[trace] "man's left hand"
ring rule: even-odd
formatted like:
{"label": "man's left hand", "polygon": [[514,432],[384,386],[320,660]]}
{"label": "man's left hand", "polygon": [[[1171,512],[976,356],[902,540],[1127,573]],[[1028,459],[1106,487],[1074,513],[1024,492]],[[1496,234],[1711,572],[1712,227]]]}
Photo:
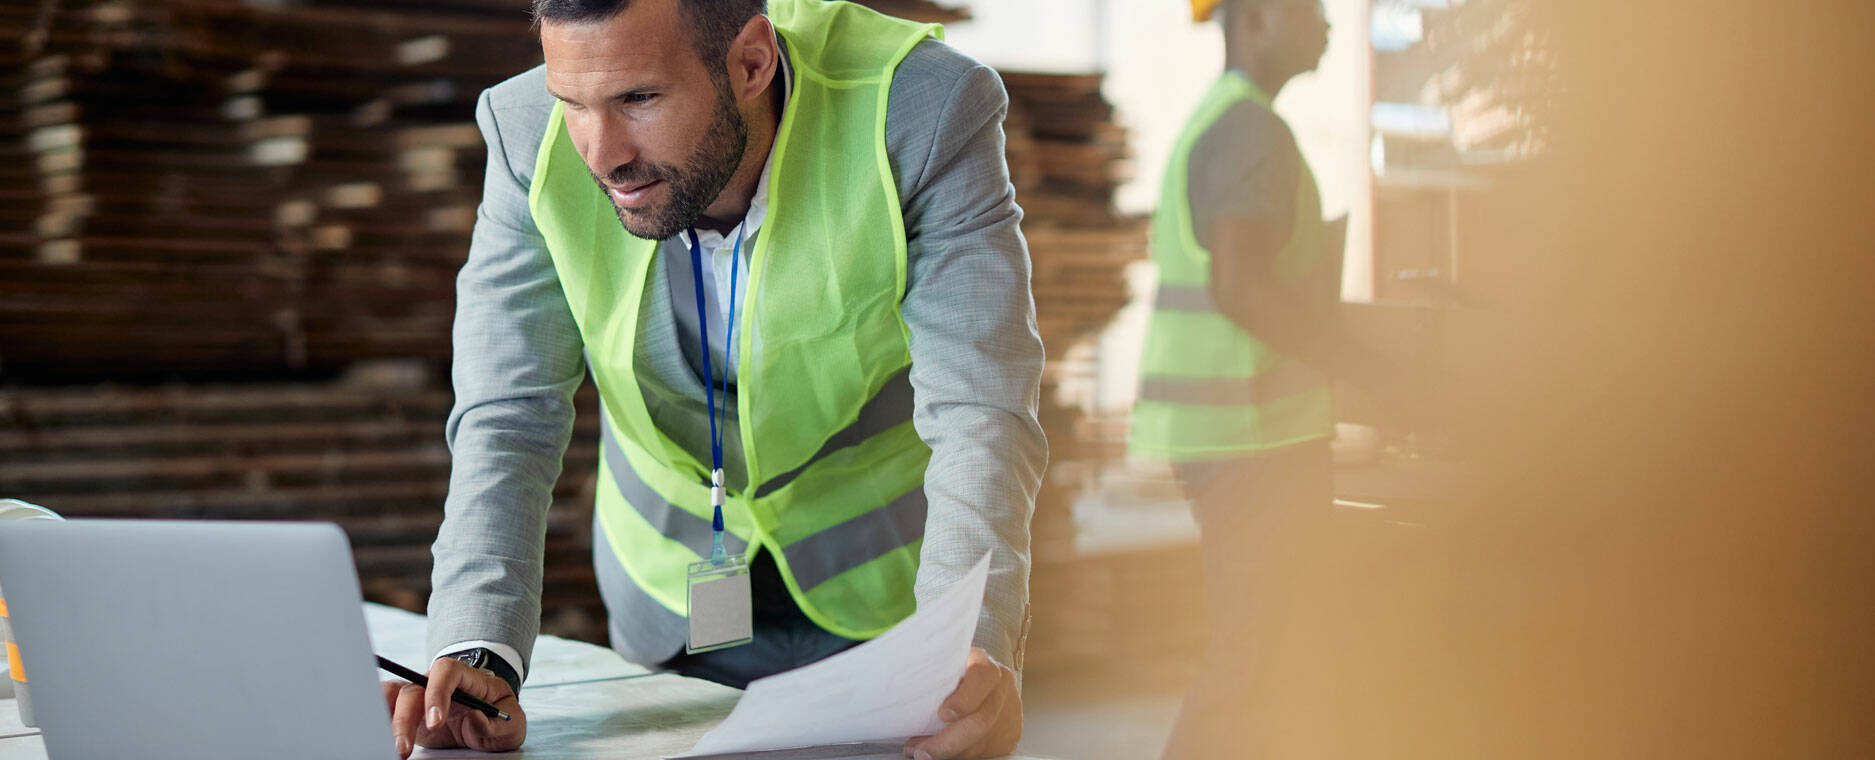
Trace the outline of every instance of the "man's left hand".
{"label": "man's left hand", "polygon": [[1005,756],[1014,750],[1023,730],[1022,705],[1014,671],[998,664],[981,647],[973,647],[964,674],[957,687],[940,706],[939,718],[947,724],[937,735],[914,738],[903,747],[904,755],[921,760],[950,760],[954,758],[991,758]]}

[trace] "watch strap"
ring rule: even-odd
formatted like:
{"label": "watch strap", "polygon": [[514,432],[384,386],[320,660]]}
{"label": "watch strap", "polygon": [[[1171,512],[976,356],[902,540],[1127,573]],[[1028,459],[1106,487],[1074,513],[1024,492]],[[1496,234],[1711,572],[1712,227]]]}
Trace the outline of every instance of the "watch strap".
{"label": "watch strap", "polygon": [[483,669],[489,671],[508,684],[517,696],[521,688],[521,682],[518,674],[504,659],[485,647],[478,647],[447,655],[472,667]]}

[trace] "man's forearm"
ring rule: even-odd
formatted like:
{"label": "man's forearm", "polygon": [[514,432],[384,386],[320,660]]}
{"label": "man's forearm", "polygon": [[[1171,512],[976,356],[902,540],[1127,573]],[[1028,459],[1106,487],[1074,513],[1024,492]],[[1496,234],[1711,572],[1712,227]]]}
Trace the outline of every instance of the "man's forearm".
{"label": "man's forearm", "polygon": [[[925,489],[934,514],[927,524],[915,592],[921,601],[933,596],[968,571],[987,550],[992,557],[983,610],[973,640],[1001,665],[1017,667],[1028,598],[1030,521],[1037,486],[1048,455],[1039,425],[1003,412],[974,407],[930,410],[938,421],[929,426],[947,431],[927,438],[935,441],[933,458],[927,470]],[[968,443],[954,438],[976,439]]]}
{"label": "man's forearm", "polygon": [[1334,378],[1370,390],[1399,378],[1398,371],[1382,354],[1354,338],[1341,325],[1338,299],[1305,298],[1281,282],[1274,272],[1274,256],[1291,236],[1290,220],[1233,213],[1216,221],[1204,235],[1212,251],[1211,297],[1218,309],[1236,325],[1277,352],[1301,361]]}
{"label": "man's forearm", "polygon": [[1279,353],[1299,360],[1337,380],[1346,381],[1361,389],[1371,390],[1398,379],[1400,370],[1380,352],[1363,343],[1346,330],[1339,317],[1339,311],[1332,302],[1327,309],[1304,301],[1279,283],[1268,282],[1255,287],[1240,297],[1219,302],[1219,307],[1234,323]]}
{"label": "man's forearm", "polygon": [[505,644],[519,651],[522,662],[512,663],[518,672],[524,672],[539,625],[546,516],[571,428],[572,410],[570,397],[562,403],[551,399],[512,400],[471,410],[456,428],[450,492],[445,504],[445,518],[432,549],[434,558],[429,635],[430,650],[439,651],[465,641],[486,640]]}
{"label": "man's forearm", "polygon": [[974,640],[1002,665],[1015,667],[1028,597],[1030,519],[1048,456],[1046,439],[1036,416],[1044,352],[1034,325],[1026,252],[1014,228],[1020,214],[1013,211],[998,234],[1007,236],[1010,249],[976,248],[939,255],[927,251],[914,266],[919,284],[902,307],[912,338],[915,427],[932,451],[923,486],[930,506],[915,593],[924,600],[967,573],[987,550],[992,556],[983,614]]}
{"label": "man's forearm", "polygon": [[581,339],[545,245],[531,217],[527,200],[528,178],[515,170],[532,167],[532,149],[511,156],[497,120],[503,111],[489,91],[478,101],[477,119],[489,148],[483,195],[467,261],[458,277],[452,376],[456,399],[445,433],[452,455],[450,486],[444,507],[445,517],[433,549],[435,560],[429,609],[429,650],[434,652],[463,641],[482,640],[508,644],[527,660],[538,629],[545,519],[574,420],[572,395],[585,374]]}

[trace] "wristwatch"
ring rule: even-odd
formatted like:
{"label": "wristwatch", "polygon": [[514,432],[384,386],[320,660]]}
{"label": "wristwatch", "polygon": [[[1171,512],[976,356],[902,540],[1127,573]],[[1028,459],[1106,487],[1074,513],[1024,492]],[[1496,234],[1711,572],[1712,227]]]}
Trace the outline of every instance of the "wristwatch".
{"label": "wristwatch", "polygon": [[500,678],[510,686],[514,694],[518,695],[521,686],[519,676],[503,659],[483,646],[445,655],[474,668],[486,670]]}

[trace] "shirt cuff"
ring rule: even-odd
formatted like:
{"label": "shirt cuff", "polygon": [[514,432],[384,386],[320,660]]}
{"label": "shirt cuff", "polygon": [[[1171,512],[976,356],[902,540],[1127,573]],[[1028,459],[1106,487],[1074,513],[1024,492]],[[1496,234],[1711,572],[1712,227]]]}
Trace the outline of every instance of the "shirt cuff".
{"label": "shirt cuff", "polygon": [[483,640],[470,640],[446,646],[435,655],[432,660],[479,647],[488,649],[505,662],[516,674],[518,680],[524,683],[526,675],[519,652],[511,646],[502,643]]}

